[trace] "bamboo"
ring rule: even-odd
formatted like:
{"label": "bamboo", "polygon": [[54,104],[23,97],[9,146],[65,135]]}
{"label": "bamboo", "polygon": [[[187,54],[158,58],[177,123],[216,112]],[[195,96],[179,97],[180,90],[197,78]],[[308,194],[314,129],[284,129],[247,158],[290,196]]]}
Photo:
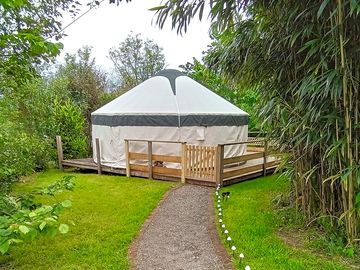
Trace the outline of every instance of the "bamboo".
{"label": "bamboo", "polygon": [[[353,168],[353,163],[351,145],[351,120],[350,112],[351,96],[348,92],[347,70],[346,65],[346,60],[344,44],[344,37],[343,14],[343,5],[342,0],[338,0],[338,13],[339,35],[340,59],[342,73],[343,101],[343,105],[345,110],[344,119],[345,127],[346,149],[346,158],[350,168]],[[347,196],[346,221],[347,231],[349,238],[349,243],[352,243],[355,237],[356,233],[356,219],[355,221],[352,215],[352,212],[354,208],[354,192],[353,173],[349,173],[346,180],[344,181],[345,189],[345,196]]]}

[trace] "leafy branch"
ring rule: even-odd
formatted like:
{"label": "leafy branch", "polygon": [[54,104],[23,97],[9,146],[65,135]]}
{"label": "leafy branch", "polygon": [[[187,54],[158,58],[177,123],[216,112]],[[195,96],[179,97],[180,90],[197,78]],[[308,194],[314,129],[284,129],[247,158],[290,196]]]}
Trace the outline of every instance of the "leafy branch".
{"label": "leafy branch", "polygon": [[69,226],[63,223],[59,224],[59,215],[65,208],[69,208],[72,204],[70,200],[58,201],[51,205],[44,205],[35,201],[35,196],[48,196],[55,197],[55,195],[61,193],[66,190],[72,191],[75,185],[74,180],[74,176],[65,176],[60,180],[38,191],[33,191],[26,194],[17,195],[15,194],[3,194],[0,198],[0,208],[2,209],[0,213],[0,253],[5,254],[13,244],[18,244],[28,240],[32,240],[39,235],[45,235],[54,236],[59,232],[62,234],[66,234],[69,230]]}

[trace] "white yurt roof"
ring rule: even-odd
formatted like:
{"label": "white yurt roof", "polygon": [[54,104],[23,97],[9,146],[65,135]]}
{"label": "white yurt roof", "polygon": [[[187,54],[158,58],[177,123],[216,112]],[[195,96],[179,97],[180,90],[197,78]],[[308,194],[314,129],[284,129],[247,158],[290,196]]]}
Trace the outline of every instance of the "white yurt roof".
{"label": "white yurt roof", "polygon": [[92,113],[92,125],[119,126],[239,126],[248,124],[248,114],[234,105],[224,99],[178,70],[168,69],[160,72]]}

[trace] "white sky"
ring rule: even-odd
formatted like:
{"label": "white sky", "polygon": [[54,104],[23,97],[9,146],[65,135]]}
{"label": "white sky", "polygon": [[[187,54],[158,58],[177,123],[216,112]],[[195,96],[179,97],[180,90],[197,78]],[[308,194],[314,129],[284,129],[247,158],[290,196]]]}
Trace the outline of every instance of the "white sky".
{"label": "white sky", "polygon": [[[140,33],[143,39],[147,38],[152,39],[162,48],[169,68],[178,68],[178,66],[192,60],[193,56],[200,60],[203,52],[211,42],[208,33],[210,22],[203,19],[201,22],[196,18],[191,21],[188,31],[181,36],[176,34],[176,29],[171,30],[170,19],[161,31],[155,24],[154,12],[149,10],[149,8],[160,5],[161,0],[133,0],[129,4],[124,0],[119,5],[113,4],[110,5],[108,0],[105,0],[99,7],[92,10],[87,14],[65,30],[65,32],[68,36],[63,39],[64,49],[60,57],[61,60],[65,53],[74,53],[85,44],[93,47],[92,51],[98,65],[108,70],[112,68],[112,64],[107,55],[109,49],[125,39],[129,32]],[[71,22],[71,18],[65,19],[64,26]],[[84,5],[80,14],[89,8]],[[90,0],[85,0],[80,3],[88,3]]]}

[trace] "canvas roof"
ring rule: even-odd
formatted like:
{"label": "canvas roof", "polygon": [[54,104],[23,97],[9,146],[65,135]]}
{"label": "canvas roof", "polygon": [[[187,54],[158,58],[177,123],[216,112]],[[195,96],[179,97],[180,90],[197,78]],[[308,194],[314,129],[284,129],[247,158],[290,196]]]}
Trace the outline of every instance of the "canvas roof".
{"label": "canvas roof", "polygon": [[92,125],[119,126],[239,126],[248,124],[248,114],[181,72],[176,70],[168,69],[160,72],[92,113]]}

